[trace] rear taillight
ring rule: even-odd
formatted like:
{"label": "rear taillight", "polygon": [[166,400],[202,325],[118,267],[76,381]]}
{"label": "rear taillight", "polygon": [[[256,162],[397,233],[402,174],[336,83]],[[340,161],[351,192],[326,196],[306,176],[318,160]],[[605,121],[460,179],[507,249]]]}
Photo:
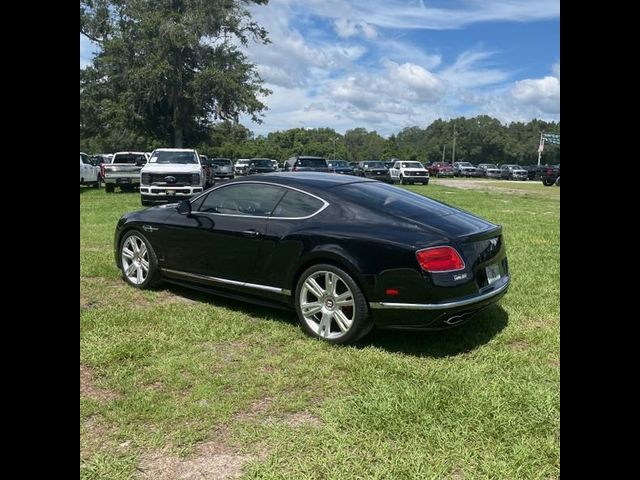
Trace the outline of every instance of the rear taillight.
{"label": "rear taillight", "polygon": [[429,248],[416,252],[416,257],[422,269],[429,272],[444,272],[461,270],[465,268],[464,262],[459,254],[454,248],[446,246],[438,247]]}

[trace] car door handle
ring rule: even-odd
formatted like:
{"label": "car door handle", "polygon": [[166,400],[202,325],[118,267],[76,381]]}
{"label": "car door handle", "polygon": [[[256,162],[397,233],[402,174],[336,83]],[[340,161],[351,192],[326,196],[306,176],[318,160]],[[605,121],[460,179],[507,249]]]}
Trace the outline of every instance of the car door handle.
{"label": "car door handle", "polygon": [[243,235],[246,236],[252,237],[256,237],[260,235],[260,232],[256,230],[252,229],[250,229],[242,232]]}

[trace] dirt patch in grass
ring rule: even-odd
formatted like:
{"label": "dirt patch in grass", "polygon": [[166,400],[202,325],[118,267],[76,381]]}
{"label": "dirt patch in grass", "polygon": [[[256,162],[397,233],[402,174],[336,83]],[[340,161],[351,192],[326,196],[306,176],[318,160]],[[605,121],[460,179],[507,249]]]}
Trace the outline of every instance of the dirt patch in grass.
{"label": "dirt patch in grass", "polygon": [[265,424],[283,424],[292,427],[296,427],[308,425],[313,426],[323,426],[322,420],[308,412],[304,411],[291,413],[275,414],[268,414],[274,401],[271,397],[264,397],[264,398],[254,401],[247,410],[240,412],[234,416],[234,421],[250,421]]}
{"label": "dirt patch in grass", "polygon": [[267,452],[262,452],[256,455],[250,454],[244,454],[224,443],[214,441],[210,441],[197,446],[194,453],[183,459],[165,452],[157,452],[143,457],[138,468],[141,473],[140,478],[159,480],[173,480],[177,479],[186,480],[222,480],[239,478],[242,474],[244,466],[249,462],[265,457]]}
{"label": "dirt patch in grass", "polygon": [[508,344],[509,348],[514,351],[523,351],[528,350],[530,346],[529,342],[522,340],[516,340],[518,341],[513,341]]}
{"label": "dirt patch in grass", "polygon": [[535,194],[541,195],[544,193],[533,190],[506,187],[496,181],[488,180],[472,180],[438,179],[435,183],[439,185],[467,190],[487,190],[511,194]]}
{"label": "dirt patch in grass", "polygon": [[80,364],[80,396],[83,397],[88,398],[102,402],[106,402],[115,399],[123,398],[121,394],[112,390],[96,387],[94,384],[94,378],[95,376],[92,370],[87,366]]}
{"label": "dirt patch in grass", "polygon": [[92,415],[82,422],[81,427],[80,459],[84,459],[89,457],[98,450],[111,448],[112,445],[109,439],[114,432],[114,428],[96,415]]}
{"label": "dirt patch in grass", "polygon": [[[81,310],[92,308],[107,307],[116,305],[126,301],[127,308],[144,309],[173,304],[185,304],[189,305],[199,303],[195,300],[177,295],[167,290],[145,291],[134,288],[128,285],[121,279],[110,279],[102,277],[81,277],[81,283],[80,306]],[[84,282],[84,288],[81,287]]]}

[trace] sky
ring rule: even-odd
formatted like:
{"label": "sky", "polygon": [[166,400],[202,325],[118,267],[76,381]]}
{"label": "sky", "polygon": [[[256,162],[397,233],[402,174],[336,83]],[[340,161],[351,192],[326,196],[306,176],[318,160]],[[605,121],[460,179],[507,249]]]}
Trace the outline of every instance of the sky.
{"label": "sky", "polygon": [[[376,131],[385,137],[409,126],[425,127],[438,118],[447,119],[461,116],[490,115],[505,123],[538,119],[558,121],[560,116],[560,43],[559,0],[270,0],[268,5],[251,7],[252,18],[269,31],[270,45],[249,44],[244,50],[273,94],[262,99],[267,106],[262,124],[253,123],[248,117],[240,121],[257,134],[298,127],[330,127],[342,133],[357,126]],[[97,47],[80,35],[80,67],[88,64]]]}

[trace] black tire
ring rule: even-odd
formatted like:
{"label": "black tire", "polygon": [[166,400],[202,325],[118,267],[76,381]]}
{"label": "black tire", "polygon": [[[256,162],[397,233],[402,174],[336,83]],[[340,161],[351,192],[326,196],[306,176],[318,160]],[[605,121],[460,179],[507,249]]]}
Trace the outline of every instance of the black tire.
{"label": "black tire", "polygon": [[542,182],[544,186],[552,186],[554,182],[551,179],[547,178],[543,178]]}
{"label": "black tire", "polygon": [[[368,303],[361,290],[349,274],[340,268],[330,264],[318,264],[312,266],[304,271],[299,278],[296,286],[294,299],[296,311],[302,328],[305,333],[310,336],[334,344],[342,344],[354,342],[363,337],[370,332],[373,327],[369,309]],[[341,335],[333,338],[326,338],[315,332],[307,322],[301,310],[301,295],[304,284],[309,277],[320,272],[330,272],[337,276],[341,282],[349,288],[353,302],[353,307],[346,307],[355,309],[351,311],[352,322],[347,331],[342,333],[335,332],[331,333],[331,329],[337,327],[337,322],[335,326],[332,319],[329,329],[331,335]]]}
{"label": "black tire", "polygon": [[105,192],[108,193],[113,193],[115,188],[113,184],[105,183]]}
{"label": "black tire", "polygon": [[[121,270],[123,279],[130,285],[136,288],[143,289],[148,289],[154,287],[160,283],[161,279],[161,273],[159,268],[156,254],[149,240],[138,230],[130,230],[124,234],[120,242],[118,252]],[[145,244],[148,254],[148,261],[149,267],[147,275],[143,282],[139,283],[140,284],[133,283],[125,273],[122,257],[123,248],[130,237],[135,237],[141,240]]]}
{"label": "black tire", "polygon": [[100,178],[98,177],[96,181],[97,182],[92,182],[92,187],[98,189],[100,188]]}
{"label": "black tire", "polygon": [[425,185],[425,186],[429,184],[429,180],[428,180],[424,182],[423,181],[423,185]]}

